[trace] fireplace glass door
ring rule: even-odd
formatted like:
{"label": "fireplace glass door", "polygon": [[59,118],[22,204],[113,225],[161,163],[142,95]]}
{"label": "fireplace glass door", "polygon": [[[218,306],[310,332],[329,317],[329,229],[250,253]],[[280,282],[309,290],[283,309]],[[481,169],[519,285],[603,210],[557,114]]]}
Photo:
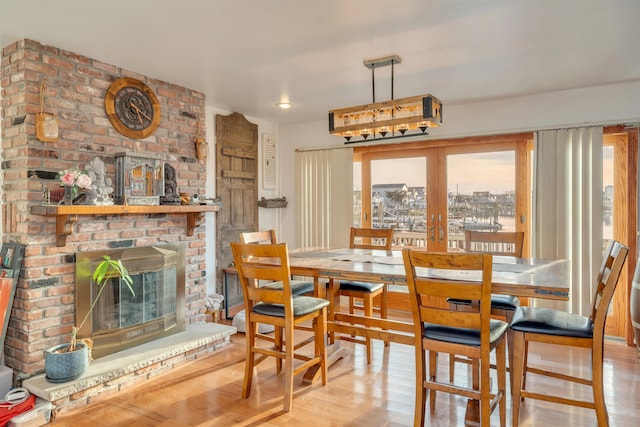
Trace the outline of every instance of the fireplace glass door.
{"label": "fireplace glass door", "polygon": [[[186,330],[185,309],[185,299],[184,245],[178,244],[164,245],[106,251],[89,252],[76,254],[76,324],[80,324],[83,318],[89,313],[90,318],[79,332],[79,338],[90,337],[94,342],[92,354],[96,358],[182,331]],[[125,282],[118,278],[113,278],[107,281],[95,307],[91,311],[91,305],[99,291],[97,284],[92,279],[92,273],[96,266],[102,259],[103,255],[108,255],[113,259],[119,259],[128,270],[133,282],[133,295]]]}
{"label": "fireplace glass door", "polygon": [[[132,294],[125,282],[116,278],[110,280],[105,284],[105,288],[93,312],[93,332],[97,334],[117,329],[139,325],[159,319],[176,312],[176,267],[167,270],[137,274],[132,275],[134,295]],[[96,295],[98,291],[97,283],[92,282],[92,294]]]}

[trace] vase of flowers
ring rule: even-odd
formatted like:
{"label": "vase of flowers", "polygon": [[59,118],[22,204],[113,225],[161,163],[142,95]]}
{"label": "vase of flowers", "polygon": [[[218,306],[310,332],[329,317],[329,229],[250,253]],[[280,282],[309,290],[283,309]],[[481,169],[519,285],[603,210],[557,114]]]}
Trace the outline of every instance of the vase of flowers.
{"label": "vase of flowers", "polygon": [[65,190],[64,197],[61,202],[61,204],[69,205],[73,204],[73,200],[78,196],[79,189],[85,189],[90,188],[92,181],[87,172],[76,167],[74,167],[58,172],[57,176]]}

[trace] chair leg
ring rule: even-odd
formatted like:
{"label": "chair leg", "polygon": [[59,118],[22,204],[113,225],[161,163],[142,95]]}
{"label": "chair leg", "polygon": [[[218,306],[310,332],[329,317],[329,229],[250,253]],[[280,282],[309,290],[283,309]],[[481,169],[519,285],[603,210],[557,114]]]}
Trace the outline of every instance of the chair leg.
{"label": "chair leg", "polygon": [[[353,315],[354,313],[355,315],[355,309],[356,305],[355,303],[356,301],[354,297],[350,296],[348,297],[349,305],[349,314]],[[355,338],[355,334],[353,334],[350,336]]]}
{"label": "chair leg", "polygon": [[314,319],[315,347],[315,356],[320,358],[320,367],[322,380],[322,384],[326,386],[327,382],[328,374],[326,342],[327,322],[327,310],[325,307],[319,316]]}
{"label": "chair leg", "polygon": [[[527,370],[528,362],[528,342],[525,338],[524,345],[524,353],[522,367],[523,365],[522,377],[523,375],[522,381],[522,385],[521,389],[524,390],[526,389]],[[515,338],[514,341],[515,343]]]}
{"label": "chair leg", "polygon": [[[276,351],[281,352],[283,348],[283,341],[282,328],[277,326],[276,325],[274,333],[274,339],[275,341],[274,346]],[[276,374],[280,374],[282,370],[282,359],[277,357],[275,358],[276,368]]]}
{"label": "chair leg", "polygon": [[[449,382],[452,383],[454,382],[455,372],[455,354],[449,354]],[[449,309],[453,311],[458,311],[458,305],[456,304],[449,303]]]}
{"label": "chair leg", "polygon": [[[368,294],[363,297],[364,313],[365,316],[372,317],[373,313],[373,300],[372,295]],[[367,364],[370,364],[372,359],[372,345],[371,338],[367,337],[365,339],[366,346],[366,350]]]}
{"label": "chair leg", "polygon": [[496,351],[497,383],[498,381],[498,392],[503,393],[499,405],[499,409],[500,423],[501,427],[506,426],[506,397],[507,393],[506,378],[506,354],[505,356],[506,346],[504,340],[497,346]]}
{"label": "chair leg", "polygon": [[[513,338],[514,332],[509,328],[506,333],[507,345],[507,351],[508,365],[510,373],[510,382],[512,385],[513,381],[511,370],[511,367],[513,363]],[[512,323],[513,316],[515,311],[513,310],[504,310],[506,320],[509,325]]]}
{"label": "chair leg", "polygon": [[[388,311],[388,289],[387,284],[384,284],[382,293],[380,296],[380,317],[383,319],[387,319]],[[386,347],[390,346],[390,342],[388,340],[384,341],[384,346]]]}
{"label": "chair leg", "polygon": [[423,427],[425,420],[426,392],[425,386],[426,372],[425,350],[420,346],[416,346],[416,393],[414,419],[414,427]]}
{"label": "chair leg", "polygon": [[512,364],[510,367],[510,372],[512,384],[512,427],[518,427],[519,421],[519,413],[521,401],[521,392],[524,388],[524,375],[526,372],[526,362],[527,344],[525,341],[525,334],[522,332],[514,332],[513,343],[513,351]]}
{"label": "chair leg", "polygon": [[284,398],[284,402],[283,406],[285,412],[290,412],[292,408],[293,392],[293,378],[294,368],[293,364],[294,360],[294,351],[293,329],[293,325],[288,325],[285,329],[285,375]]}
{"label": "chair leg", "polygon": [[452,383],[454,382],[455,370],[455,355],[453,354],[449,354],[449,382]]}
{"label": "chair leg", "polygon": [[475,390],[479,390],[480,384],[480,363],[478,359],[472,359],[471,361],[472,377],[472,388]]}
{"label": "chair leg", "polygon": [[490,392],[490,359],[488,354],[480,360],[474,360],[475,363],[479,362],[480,374],[480,414],[481,426],[489,426],[491,413],[490,406],[491,401]]}
{"label": "chair leg", "polygon": [[[340,296],[339,284],[333,279],[329,279],[329,293],[328,298],[331,303],[329,307],[328,319],[333,320],[336,313],[340,312],[341,294]],[[329,335],[329,344],[335,344],[335,333],[331,332]]]}
{"label": "chair leg", "polygon": [[[437,379],[437,361],[438,353],[433,351],[428,351],[429,357],[429,377],[431,381],[435,382]],[[432,412],[435,411],[436,399],[436,394],[435,390],[431,388],[429,391],[430,396],[430,409]]]}
{"label": "chair leg", "polygon": [[603,349],[601,345],[599,348],[594,348],[592,352],[592,383],[594,403],[598,424],[598,426],[609,426],[608,414],[604,397],[603,376]]}
{"label": "chair leg", "polygon": [[256,339],[257,325],[247,319],[246,341],[246,357],[244,381],[243,380],[242,398],[246,399],[249,397],[251,390],[255,359],[255,353],[252,351],[255,346]]}

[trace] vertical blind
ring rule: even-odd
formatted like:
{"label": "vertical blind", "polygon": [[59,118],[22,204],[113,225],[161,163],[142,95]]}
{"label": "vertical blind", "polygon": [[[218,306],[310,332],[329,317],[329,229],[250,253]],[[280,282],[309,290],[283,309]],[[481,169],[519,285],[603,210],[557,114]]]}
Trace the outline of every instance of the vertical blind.
{"label": "vertical blind", "polygon": [[602,126],[582,128],[542,131],[535,134],[533,206],[533,253],[535,257],[568,259],[570,263],[570,299],[568,303],[537,300],[535,304],[588,316],[594,292],[593,285],[602,261],[603,247],[603,174],[602,170],[603,132]]}
{"label": "vertical blind", "polygon": [[353,221],[353,148],[348,148],[305,151],[297,151],[295,157],[296,201],[296,247],[301,248],[321,247],[328,248],[347,247],[349,243],[349,229]]}

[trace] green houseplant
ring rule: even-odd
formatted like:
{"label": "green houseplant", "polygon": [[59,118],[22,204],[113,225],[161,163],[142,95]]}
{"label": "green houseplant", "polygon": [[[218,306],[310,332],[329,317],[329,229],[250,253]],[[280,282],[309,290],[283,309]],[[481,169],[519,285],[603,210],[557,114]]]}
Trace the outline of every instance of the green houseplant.
{"label": "green houseplant", "polygon": [[98,263],[92,274],[93,281],[97,284],[98,291],[87,313],[78,326],[73,326],[71,339],[68,344],[61,344],[48,349],[45,353],[45,372],[47,381],[57,383],[71,381],[80,377],[86,369],[91,359],[90,351],[92,343],[91,339],[78,339],[77,334],[89,318],[110,279],[119,278],[126,284],[130,292],[135,296],[133,281],[126,268],[120,260],[111,259],[108,255],[104,255],[103,260]]}

